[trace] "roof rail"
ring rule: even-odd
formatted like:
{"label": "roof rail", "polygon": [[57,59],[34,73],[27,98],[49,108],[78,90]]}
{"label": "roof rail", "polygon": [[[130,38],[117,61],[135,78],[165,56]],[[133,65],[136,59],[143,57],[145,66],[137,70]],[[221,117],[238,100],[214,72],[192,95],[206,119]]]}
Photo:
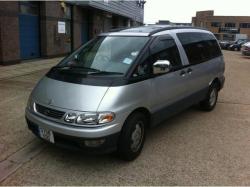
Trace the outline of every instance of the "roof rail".
{"label": "roof rail", "polygon": [[[204,28],[195,27],[191,26],[183,26],[161,25],[150,25],[150,26],[152,30],[151,30],[148,32],[147,32],[149,36],[150,36],[159,32],[170,30],[181,29],[193,29],[208,30]],[[129,31],[131,29],[141,28],[143,31],[143,26],[137,26],[133,27],[120,27],[108,30],[110,31],[108,32],[119,32],[127,30]],[[147,28],[146,26],[145,28]]]}
{"label": "roof rail", "polygon": [[168,26],[170,27],[165,27],[156,29],[150,32],[149,35],[150,36],[159,32],[170,30],[179,29],[195,29],[208,30],[204,28],[195,27],[191,26]]}

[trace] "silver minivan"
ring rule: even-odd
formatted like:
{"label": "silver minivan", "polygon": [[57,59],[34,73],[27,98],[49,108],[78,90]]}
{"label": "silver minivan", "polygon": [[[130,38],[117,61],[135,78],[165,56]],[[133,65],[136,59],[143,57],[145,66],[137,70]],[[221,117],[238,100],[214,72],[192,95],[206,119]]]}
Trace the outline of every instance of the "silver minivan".
{"label": "silver minivan", "polygon": [[94,153],[107,153],[116,151],[123,160],[133,160],[141,153],[145,139],[145,131],[155,126],[169,117],[193,105],[199,105],[202,110],[211,111],[216,105],[219,90],[223,88],[225,66],[223,56],[217,41],[213,34],[208,31],[191,27],[180,27],[152,25],[106,33],[101,35],[82,46],[51,69],[38,83],[30,95],[26,110],[26,118],[29,129],[37,136],[44,140],[53,144],[73,149],[78,149]]}

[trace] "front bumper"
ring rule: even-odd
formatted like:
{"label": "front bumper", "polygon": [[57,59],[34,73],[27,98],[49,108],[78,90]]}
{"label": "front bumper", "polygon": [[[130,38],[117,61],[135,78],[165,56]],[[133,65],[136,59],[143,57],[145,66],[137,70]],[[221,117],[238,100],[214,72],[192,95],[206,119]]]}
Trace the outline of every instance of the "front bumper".
{"label": "front bumper", "polygon": [[30,110],[26,109],[26,118],[35,124],[43,128],[48,129],[54,132],[56,132],[70,136],[82,138],[98,138],[111,135],[117,133],[121,132],[121,125],[118,123],[111,124],[100,127],[86,128],[88,127],[78,127],[67,125],[57,122],[48,119],[29,111]]}
{"label": "front bumper", "polygon": [[220,84],[220,90],[224,87],[225,81],[225,76],[224,75],[219,78]]}
{"label": "front bumper", "polygon": [[[38,137],[40,137],[38,127],[40,127],[53,131],[55,141],[55,145],[66,148],[76,150],[83,150],[84,152],[97,153],[107,153],[116,150],[120,131],[119,125],[117,124],[95,128],[84,128],[68,126],[54,122],[36,115],[30,111],[26,110],[26,119],[29,129]],[[86,140],[90,141],[93,140],[101,140],[101,139],[106,141],[98,146],[94,147],[86,146],[85,143]]]}

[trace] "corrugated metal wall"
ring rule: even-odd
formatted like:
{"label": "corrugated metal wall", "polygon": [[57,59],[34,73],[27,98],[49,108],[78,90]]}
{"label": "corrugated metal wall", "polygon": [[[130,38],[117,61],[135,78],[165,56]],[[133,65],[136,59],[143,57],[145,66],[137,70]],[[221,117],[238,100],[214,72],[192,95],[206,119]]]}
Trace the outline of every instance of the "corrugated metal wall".
{"label": "corrugated metal wall", "polygon": [[138,6],[138,5],[136,1],[115,1],[107,0],[105,1],[67,1],[67,2],[78,5],[87,6],[88,6],[99,9],[109,12],[119,15],[127,17],[133,20],[138,22],[143,23],[144,12],[144,8]]}

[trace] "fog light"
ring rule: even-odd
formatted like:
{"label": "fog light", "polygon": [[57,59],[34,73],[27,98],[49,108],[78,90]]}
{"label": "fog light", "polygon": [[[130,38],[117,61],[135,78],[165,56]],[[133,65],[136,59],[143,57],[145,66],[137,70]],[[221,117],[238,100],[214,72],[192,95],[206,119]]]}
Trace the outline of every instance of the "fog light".
{"label": "fog light", "polygon": [[102,145],[105,141],[105,139],[99,139],[95,140],[86,140],[84,141],[85,145],[85,146],[92,147],[97,147]]}

